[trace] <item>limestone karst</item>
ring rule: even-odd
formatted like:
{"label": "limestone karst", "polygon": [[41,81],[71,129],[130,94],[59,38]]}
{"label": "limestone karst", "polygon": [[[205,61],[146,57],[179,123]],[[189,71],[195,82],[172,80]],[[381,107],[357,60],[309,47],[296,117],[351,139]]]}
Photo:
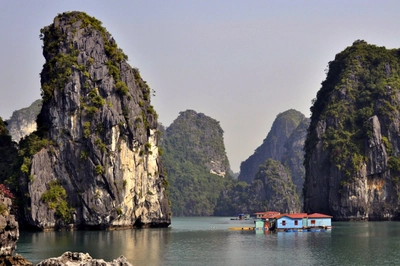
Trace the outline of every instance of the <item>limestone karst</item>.
{"label": "limestone karst", "polygon": [[167,227],[171,221],[171,214],[166,189],[165,171],[158,150],[159,138],[157,114],[150,102],[151,88],[141,77],[138,69],[131,67],[127,62],[127,57],[102,25],[100,21],[82,12],[65,12],[55,17],[53,23],[41,29],[41,38],[43,42],[43,54],[46,60],[41,73],[41,84],[43,105],[37,120],[37,130],[20,141],[19,153],[21,173],[18,178],[9,181],[17,185],[23,203],[22,220],[24,226],[42,230],[93,228]]}

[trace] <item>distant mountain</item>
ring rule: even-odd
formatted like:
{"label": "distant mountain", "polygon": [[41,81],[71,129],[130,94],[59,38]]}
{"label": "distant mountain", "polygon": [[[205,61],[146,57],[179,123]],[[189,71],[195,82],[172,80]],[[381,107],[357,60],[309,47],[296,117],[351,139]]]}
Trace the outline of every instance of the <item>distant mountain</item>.
{"label": "distant mountain", "polygon": [[[308,119],[301,113],[292,109],[279,114],[274,121],[270,131],[262,143],[248,159],[241,163],[238,180],[250,183],[254,180],[255,176],[259,169],[259,166],[264,163],[267,159],[271,159],[279,161],[290,169],[290,173],[295,176],[296,180],[300,179],[304,180],[303,153],[303,147],[307,131],[308,123]],[[300,185],[303,182],[295,182]]]}
{"label": "distant mountain", "polygon": [[297,212],[302,210],[301,201],[304,178],[304,168],[303,164],[304,154],[303,147],[309,122],[305,116],[296,110],[289,110],[278,115],[273,124],[271,130],[261,146],[257,148],[254,154],[241,164],[241,171],[238,178],[238,182],[234,183],[223,191],[217,205],[216,210],[216,215],[227,215],[233,212],[252,212],[268,210],[283,212]]}
{"label": "distant mountain", "polygon": [[40,99],[33,102],[29,107],[21,109],[14,111],[10,119],[7,120],[7,128],[11,136],[13,141],[19,142],[21,138],[26,136],[33,132],[37,129],[36,121],[37,117],[40,112],[42,105],[42,100]]}
{"label": "distant mountain", "polygon": [[224,216],[242,212],[247,213],[253,213],[259,211],[277,211],[284,213],[301,212],[301,203],[299,195],[296,192],[296,187],[293,182],[290,173],[287,168],[283,166],[280,162],[272,159],[268,159],[262,164],[261,164],[254,180],[249,184],[234,179],[222,192],[215,209],[215,215],[220,215]]}
{"label": "distant mountain", "polygon": [[223,137],[223,131],[218,121],[209,117],[202,113],[198,113],[192,110],[187,110],[180,113],[178,117],[164,132],[162,139],[162,146],[164,147],[163,160],[168,176],[170,196],[172,212],[176,216],[182,216],[213,215],[216,202],[225,183],[229,180],[228,175],[230,168],[229,162],[226,154]]}

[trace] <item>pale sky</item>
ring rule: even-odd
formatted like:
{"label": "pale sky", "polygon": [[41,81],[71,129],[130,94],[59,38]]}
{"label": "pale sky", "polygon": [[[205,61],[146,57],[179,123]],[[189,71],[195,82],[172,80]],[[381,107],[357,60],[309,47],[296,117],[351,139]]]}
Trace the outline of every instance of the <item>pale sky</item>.
{"label": "pale sky", "polygon": [[66,11],[83,11],[101,21],[127,55],[131,66],[139,68],[142,77],[156,93],[151,102],[159,115],[159,121],[165,126],[169,126],[182,110],[193,109],[219,121],[224,133],[225,145],[232,170],[238,173],[241,162],[247,159],[262,142],[267,135],[276,116],[280,113],[293,108],[309,117],[311,103],[324,79],[328,62],[334,60],[335,55],[358,39],[362,39],[371,44],[393,48],[400,48],[400,1],[353,1],[349,0],[331,1],[314,0],[306,1],[231,0],[129,1],[76,0],[60,1],[0,0],[1,63],[0,68],[0,116],[7,120],[14,111],[28,106],[35,100],[40,98],[40,74],[44,61],[39,35],[41,28],[52,23],[55,16]]}

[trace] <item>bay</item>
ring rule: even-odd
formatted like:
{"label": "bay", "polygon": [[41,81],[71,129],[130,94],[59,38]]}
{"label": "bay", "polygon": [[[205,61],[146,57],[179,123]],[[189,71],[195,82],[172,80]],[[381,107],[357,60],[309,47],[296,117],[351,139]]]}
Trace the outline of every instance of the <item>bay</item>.
{"label": "bay", "polygon": [[88,253],[94,258],[111,261],[121,255],[125,256],[132,265],[245,265],[251,264],[264,265],[400,265],[400,222],[333,222],[333,229],[326,232],[270,232],[238,230],[227,230],[231,227],[244,227],[254,226],[254,220],[238,221],[233,221],[226,217],[174,217],[170,228],[156,229],[136,229],[116,231],[83,231],[61,232],[29,232],[21,231],[16,252],[36,264],[42,260],[51,257],[57,257],[66,251],[72,251]]}

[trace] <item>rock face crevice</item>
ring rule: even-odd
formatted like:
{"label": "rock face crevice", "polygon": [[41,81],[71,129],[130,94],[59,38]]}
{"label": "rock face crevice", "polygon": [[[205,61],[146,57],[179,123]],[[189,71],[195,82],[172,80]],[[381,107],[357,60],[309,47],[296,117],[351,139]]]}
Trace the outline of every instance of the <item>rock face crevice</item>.
{"label": "rock face crevice", "polygon": [[329,63],[329,72],[311,108],[312,115],[305,146],[305,163],[306,173],[304,206],[306,212],[319,212],[333,215],[335,220],[390,220],[399,219],[399,198],[400,150],[399,133],[400,115],[398,106],[400,102],[399,71],[399,63],[398,50],[389,50],[384,47],[370,45],[363,41],[357,41],[336,56],[335,60]]}
{"label": "rock face crevice", "polygon": [[168,226],[171,220],[165,185],[165,174],[158,150],[159,135],[157,129],[157,115],[150,103],[150,88],[140,76],[139,71],[128,64],[126,55],[117,46],[110,34],[101,26],[101,22],[81,12],[68,12],[57,16],[52,24],[42,29],[43,53],[46,60],[41,75],[43,106],[38,118],[38,130],[36,134],[46,143],[32,156],[29,174],[22,177],[21,183],[26,185],[29,198],[25,207],[25,220],[29,225],[42,230],[52,230],[59,227],[64,228],[124,228],[138,226]]}

